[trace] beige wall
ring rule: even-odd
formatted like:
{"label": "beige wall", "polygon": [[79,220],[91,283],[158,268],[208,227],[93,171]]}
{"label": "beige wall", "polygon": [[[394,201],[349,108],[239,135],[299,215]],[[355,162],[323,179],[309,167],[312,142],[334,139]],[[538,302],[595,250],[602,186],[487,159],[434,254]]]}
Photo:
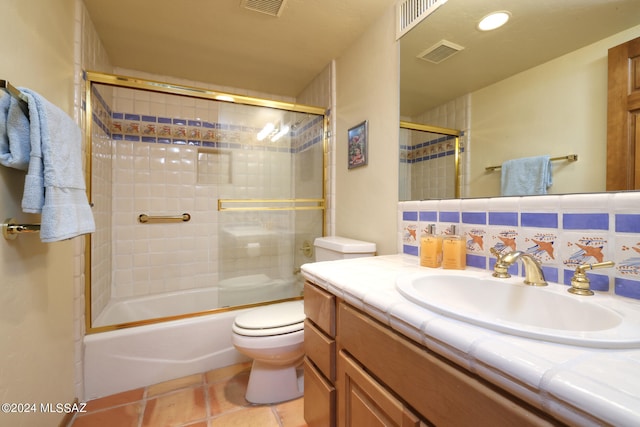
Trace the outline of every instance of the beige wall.
{"label": "beige wall", "polygon": [[548,192],[552,194],[605,191],[606,153],[607,57],[609,48],[634,38],[640,36],[640,25],[631,29],[472,93],[471,116],[469,193],[464,196],[475,197],[488,197],[500,194],[500,171],[485,173],[485,166],[498,165],[507,159],[548,154],[552,157],[578,153],[578,163],[553,162],[553,185]]}
{"label": "beige wall", "polygon": [[[69,241],[49,244],[42,244],[37,235],[24,235],[11,242],[0,239],[0,402],[64,403],[74,401],[73,264],[73,243]],[[16,86],[30,87],[73,116],[74,4],[74,0],[60,0],[38,1],[10,0],[3,2],[3,24],[0,28],[0,60],[2,72],[0,78],[8,80]],[[20,207],[25,173],[0,167],[0,202],[2,219],[15,216],[20,222],[39,222],[38,216],[22,214]],[[0,414],[0,425],[31,426],[57,425],[63,414]]]}
{"label": "beige wall", "polygon": [[[375,242],[380,255],[397,253],[396,241],[399,153],[399,44],[395,42],[395,11],[391,6],[375,24],[336,61],[336,180],[335,199],[336,217],[336,235]],[[368,165],[348,170],[347,165],[347,130],[364,120],[368,120],[369,132]]]}

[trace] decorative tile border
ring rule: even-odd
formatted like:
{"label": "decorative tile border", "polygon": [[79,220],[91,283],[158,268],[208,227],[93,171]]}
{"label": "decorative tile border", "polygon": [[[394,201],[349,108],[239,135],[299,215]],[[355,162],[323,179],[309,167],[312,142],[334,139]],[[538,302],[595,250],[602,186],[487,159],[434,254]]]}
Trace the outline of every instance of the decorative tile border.
{"label": "decorative tile border", "polygon": [[95,101],[92,115],[94,124],[100,127],[112,140],[123,140],[135,142],[186,145],[233,149],[250,148],[276,152],[287,152],[294,154],[304,151],[314,145],[323,141],[323,116],[315,116],[301,127],[290,132],[291,142],[284,139],[275,143],[257,141],[256,135],[260,129],[245,126],[186,119],[118,112],[113,112],[98,90],[93,86],[92,95]]}
{"label": "decorative tile border", "polygon": [[[415,145],[400,145],[400,162],[411,164],[435,159],[448,156],[451,156],[455,154],[455,136],[446,135],[430,141],[426,141]],[[461,142],[460,151],[464,153],[464,147]]]}
{"label": "decorative tile border", "polygon": [[[518,249],[530,254],[541,262],[547,280],[568,285],[577,265],[612,260],[616,262],[615,268],[599,269],[588,272],[592,289],[630,298],[640,299],[640,192],[612,193],[457,200],[437,200],[402,202],[398,203],[400,247],[404,254],[419,256],[419,238],[429,224],[436,224],[437,233],[441,233],[452,225],[456,225],[465,238],[467,249],[467,265],[485,269],[492,269],[496,260],[490,249],[503,253]],[[523,275],[521,263],[511,266],[512,275]]]}

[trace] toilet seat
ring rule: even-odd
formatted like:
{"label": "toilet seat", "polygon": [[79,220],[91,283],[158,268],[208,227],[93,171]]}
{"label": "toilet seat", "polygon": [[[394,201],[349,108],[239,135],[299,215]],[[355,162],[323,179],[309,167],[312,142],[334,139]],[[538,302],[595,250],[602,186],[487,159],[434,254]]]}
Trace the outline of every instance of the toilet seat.
{"label": "toilet seat", "polygon": [[303,301],[292,301],[290,302],[280,303],[251,310],[236,317],[232,328],[233,332],[239,335],[254,337],[270,336],[286,334],[300,331],[304,329],[304,320],[305,318]]}

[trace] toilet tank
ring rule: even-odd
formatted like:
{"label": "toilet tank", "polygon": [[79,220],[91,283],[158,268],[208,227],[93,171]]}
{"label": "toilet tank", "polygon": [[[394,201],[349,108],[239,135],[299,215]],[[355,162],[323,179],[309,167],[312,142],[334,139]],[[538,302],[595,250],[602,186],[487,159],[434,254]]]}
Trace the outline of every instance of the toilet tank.
{"label": "toilet tank", "polygon": [[376,251],[376,243],[361,241],[337,236],[317,237],[314,242],[315,250],[315,261],[326,261],[374,256]]}

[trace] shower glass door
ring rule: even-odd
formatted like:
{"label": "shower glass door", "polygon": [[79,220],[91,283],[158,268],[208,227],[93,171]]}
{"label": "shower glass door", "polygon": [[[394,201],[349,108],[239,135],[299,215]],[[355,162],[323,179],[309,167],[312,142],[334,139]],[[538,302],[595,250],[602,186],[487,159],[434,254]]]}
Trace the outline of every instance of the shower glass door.
{"label": "shower glass door", "polygon": [[301,296],[302,288],[299,265],[313,260],[312,241],[323,234],[324,202],[324,147],[325,121],[322,109],[247,98],[234,102],[215,100],[217,93],[185,87],[90,73],[88,87],[88,111],[91,139],[91,197],[97,229],[89,239],[91,267],[87,295],[90,299],[89,330],[179,316]]}
{"label": "shower glass door", "polygon": [[[244,305],[301,296],[303,281],[299,271],[300,264],[313,260],[311,248],[314,238],[322,235],[323,177],[323,116],[301,113],[263,109],[257,113],[255,106],[231,106],[230,111],[222,111],[226,122],[239,124],[248,122],[250,116],[256,119],[249,138],[253,143],[231,153],[225,158],[231,165],[217,168],[220,185],[218,189],[218,269],[219,307]],[[205,152],[199,156],[199,162],[206,162],[209,155]],[[221,111],[230,106],[223,105]]]}

